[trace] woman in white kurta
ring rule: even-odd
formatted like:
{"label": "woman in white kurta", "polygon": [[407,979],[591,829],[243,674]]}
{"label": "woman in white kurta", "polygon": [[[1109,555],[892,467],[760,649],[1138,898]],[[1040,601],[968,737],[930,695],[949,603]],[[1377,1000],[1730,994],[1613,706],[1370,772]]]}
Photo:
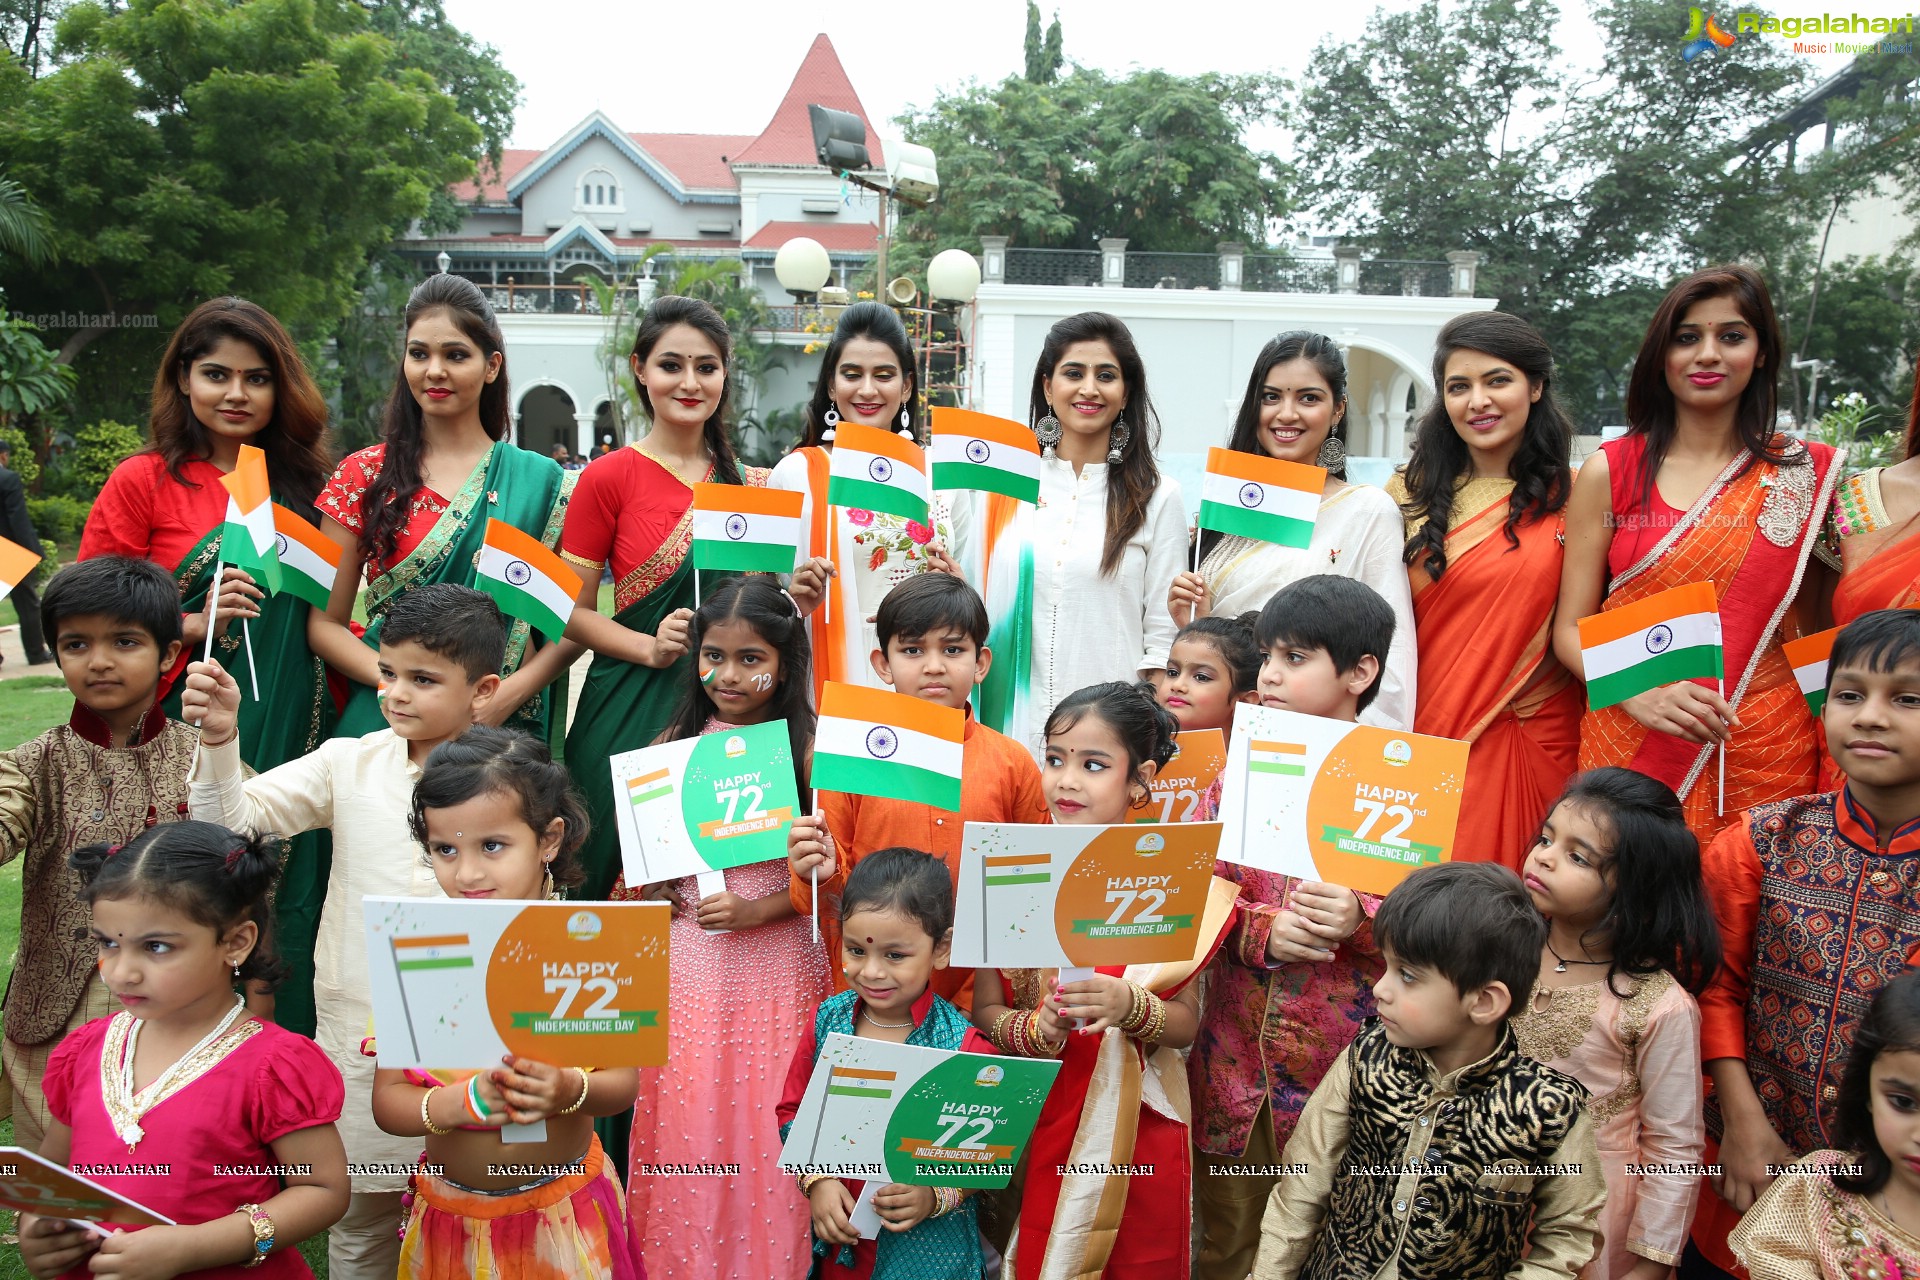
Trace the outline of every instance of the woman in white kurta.
{"label": "woman in white kurta", "polygon": [[893,515],[827,505],[828,457],[838,424],[846,421],[915,437],[915,352],[898,314],[877,302],[861,302],[843,311],[825,354],[808,415],[806,440],[773,468],[768,486],[802,493],[801,538],[793,589],[796,599],[811,612],[814,688],[829,680],[884,688],[868,657],[876,646],[874,616],[885,594],[914,573],[947,566],[943,550],[952,541],[951,516],[943,495],[937,495],[928,523],[911,522]]}
{"label": "woman in white kurta", "polygon": [[1198,613],[1229,617],[1261,609],[1277,590],[1302,577],[1334,573],[1364,582],[1386,601],[1396,617],[1394,634],[1376,698],[1360,716],[1361,722],[1402,729],[1412,727],[1416,692],[1416,648],[1411,594],[1403,558],[1404,524],[1397,504],[1381,489],[1347,483],[1343,477],[1345,452],[1340,436],[1347,409],[1345,366],[1336,345],[1324,335],[1298,330],[1272,339],[1257,357],[1228,448],[1326,468],[1328,474],[1310,544],[1303,550],[1210,531],[1201,537],[1199,573],[1182,572],[1173,580],[1167,603],[1174,623],[1182,625]]}
{"label": "woman in white kurta", "polygon": [[993,664],[974,704],[981,721],[1040,750],[1045,718],[1066,695],[1094,683],[1145,678],[1164,670],[1175,629],[1165,607],[1167,587],[1188,552],[1186,519],[1177,482],[1160,474],[1152,452],[1158,430],[1139,353],[1124,323],[1105,313],[1084,313],[1061,321],[1048,332],[1034,375],[1029,416],[1043,447],[1039,505],[976,493],[955,494],[956,541],[971,581],[982,587],[992,625]]}

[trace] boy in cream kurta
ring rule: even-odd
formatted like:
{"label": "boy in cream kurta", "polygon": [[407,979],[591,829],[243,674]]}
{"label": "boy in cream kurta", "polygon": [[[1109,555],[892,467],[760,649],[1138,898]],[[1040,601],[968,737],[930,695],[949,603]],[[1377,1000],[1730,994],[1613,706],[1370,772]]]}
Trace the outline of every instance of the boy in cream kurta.
{"label": "boy in cream kurta", "polygon": [[376,1127],[372,1110],[374,1060],[361,1052],[371,1020],[362,895],[443,897],[423,851],[408,832],[414,785],[432,748],[465,732],[496,693],[506,638],[504,619],[486,594],[453,584],[430,584],[412,590],[391,609],[380,641],[381,703],[391,727],[359,738],[333,738],[311,754],[249,779],[243,775],[235,718],[241,691],[216,662],[189,667],[182,715],[201,724],[202,746],[188,780],[192,817],[239,830],[290,837],[319,827],[331,830],[333,853],[315,955],[316,1040],[343,1074],[347,1100],[339,1124],[353,1179],[349,1212],[329,1234],[329,1273],[336,1280],[391,1280],[399,1265],[400,1198],[421,1151],[419,1138],[395,1138]]}

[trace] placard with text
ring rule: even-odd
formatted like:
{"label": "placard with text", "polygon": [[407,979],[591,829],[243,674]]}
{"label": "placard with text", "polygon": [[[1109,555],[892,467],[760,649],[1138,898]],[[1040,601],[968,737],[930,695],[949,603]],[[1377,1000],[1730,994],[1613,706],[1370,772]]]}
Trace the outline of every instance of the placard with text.
{"label": "placard with text", "polygon": [[1138,823],[1194,822],[1199,820],[1201,804],[1226,765],[1225,733],[1217,729],[1182,732],[1175,735],[1176,754],[1149,784],[1149,802],[1134,821]]}
{"label": "placard with text", "polygon": [[87,1223],[107,1223],[143,1226],[173,1225],[173,1221],[68,1169],[21,1147],[0,1147],[0,1208]]}
{"label": "placard with text", "polygon": [[478,1068],[511,1053],[554,1065],[597,1068],[664,1065],[667,1058],[668,939],[670,909],[665,902],[572,902],[468,901],[370,896],[363,898],[378,1064],[385,1068]]}
{"label": "placard with text", "polygon": [[781,720],[668,742],[609,757],[622,857],[627,884],[636,886],[785,857],[788,831],[800,804],[787,722]]}
{"label": "placard with text", "polygon": [[1222,790],[1220,858],[1268,871],[1342,885],[1363,892],[1385,894],[1415,869],[1451,859],[1469,748],[1464,742],[1241,703],[1237,708]]}

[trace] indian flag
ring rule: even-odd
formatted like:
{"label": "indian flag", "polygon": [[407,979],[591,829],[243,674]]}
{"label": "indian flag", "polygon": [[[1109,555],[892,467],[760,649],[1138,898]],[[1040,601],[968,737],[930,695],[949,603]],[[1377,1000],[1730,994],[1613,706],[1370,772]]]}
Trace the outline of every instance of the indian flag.
{"label": "indian flag", "polygon": [[1596,710],[1616,704],[1645,691],[1696,678],[1724,679],[1724,670],[1720,623],[1712,582],[1698,582],[1676,587],[1624,606],[1577,621],[1591,708]]}
{"label": "indian flag", "polygon": [[561,638],[582,586],[581,579],[557,554],[530,535],[497,518],[490,518],[477,568],[476,586],[493,597],[508,616],[525,620],[553,640]]}
{"label": "indian flag", "polygon": [[699,569],[745,572],[792,573],[802,535],[801,513],[805,495],[798,491],[697,482],[693,487],[692,529],[694,565]]}
{"label": "indian flag", "polygon": [[985,869],[984,882],[988,887],[1051,883],[1050,855],[1043,854],[987,856],[983,859]]}
{"label": "indian flag", "polygon": [[264,451],[253,445],[241,445],[236,469],[220,478],[229,495],[221,539],[220,559],[226,564],[247,569],[273,592],[281,591],[282,578],[277,548],[277,537]]}
{"label": "indian flag", "polygon": [[328,606],[343,548],[288,508],[274,503],[272,510],[276,539],[276,552],[282,572],[282,588],[322,609]]}
{"label": "indian flag", "polygon": [[827,501],[832,505],[890,514],[912,522],[926,523],[929,515],[930,491],[925,454],[918,445],[885,430],[841,422],[832,449]]}
{"label": "indian flag", "polygon": [[1198,518],[1199,527],[1288,547],[1304,548],[1309,545],[1327,474],[1325,469],[1218,447],[1209,448]]}
{"label": "indian flag", "polygon": [[1297,777],[1303,777],[1306,773],[1307,749],[1305,745],[1263,740],[1251,740],[1249,744],[1248,772]]}
{"label": "indian flag", "polygon": [[956,813],[960,808],[965,712],[903,694],[829,681],[822,691],[814,748],[813,785],[823,790],[922,803]]}
{"label": "indian flag", "polygon": [[43,557],[37,552],[0,537],[0,594],[9,593],[20,583],[28,580]]}
{"label": "indian flag", "polygon": [[1826,697],[1831,649],[1840,629],[1838,627],[1783,643],[1783,651],[1791,665],[1797,683],[1816,719],[1822,714]]}
{"label": "indian flag", "polygon": [[475,962],[468,934],[432,935],[392,939],[391,944],[396,967],[401,973],[440,969],[474,968]]}
{"label": "indian flag", "polygon": [[645,803],[672,795],[670,778],[670,770],[663,768],[647,774],[631,778],[627,782],[627,792],[630,802],[636,811]]}
{"label": "indian flag", "polygon": [[827,1090],[829,1095],[882,1099],[890,1099],[897,1075],[896,1071],[839,1066],[831,1068]]}
{"label": "indian flag", "polygon": [[1030,428],[1009,419],[958,408],[936,407],[931,410],[931,446],[929,450],[933,488],[996,492],[1026,503],[1038,503],[1041,458],[1036,437]]}

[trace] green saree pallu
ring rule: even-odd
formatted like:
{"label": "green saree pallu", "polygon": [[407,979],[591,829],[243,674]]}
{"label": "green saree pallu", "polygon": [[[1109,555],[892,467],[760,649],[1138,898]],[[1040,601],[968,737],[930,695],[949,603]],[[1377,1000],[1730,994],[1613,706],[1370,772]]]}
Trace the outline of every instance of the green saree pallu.
{"label": "green saree pallu", "polygon": [[[309,649],[306,634],[310,604],[286,591],[260,601],[261,616],[246,623],[253,664],[252,670],[238,619],[214,643],[214,657],[236,680],[242,693],[238,719],[239,742],[245,764],[260,773],[312,752],[329,733],[335,712],[326,685],[324,662]],[[314,831],[289,839],[274,897],[275,948],[291,972],[276,990],[276,1022],[308,1037],[314,1033],[313,949],[330,867],[330,841],[327,831]],[[204,612],[219,556],[220,532],[218,528],[199,542],[173,572],[186,613]],[[166,715],[181,717],[181,680],[162,703]],[[186,656],[192,662],[203,656],[197,652]]]}
{"label": "green saree pallu", "polygon": [[[564,471],[550,459],[502,442],[495,444],[485,466],[476,468],[420,543],[396,565],[368,583],[364,602],[369,621],[363,641],[376,650],[387,613],[409,588],[444,581],[472,587],[489,517],[501,519],[550,546],[556,546],[576,473]],[[565,675],[524,703],[505,724],[555,743],[564,727]],[[361,736],[388,727],[374,689],[356,684],[336,730],[336,736]],[[506,654],[500,673],[503,677],[516,671],[536,643],[528,622],[510,618]]]}

